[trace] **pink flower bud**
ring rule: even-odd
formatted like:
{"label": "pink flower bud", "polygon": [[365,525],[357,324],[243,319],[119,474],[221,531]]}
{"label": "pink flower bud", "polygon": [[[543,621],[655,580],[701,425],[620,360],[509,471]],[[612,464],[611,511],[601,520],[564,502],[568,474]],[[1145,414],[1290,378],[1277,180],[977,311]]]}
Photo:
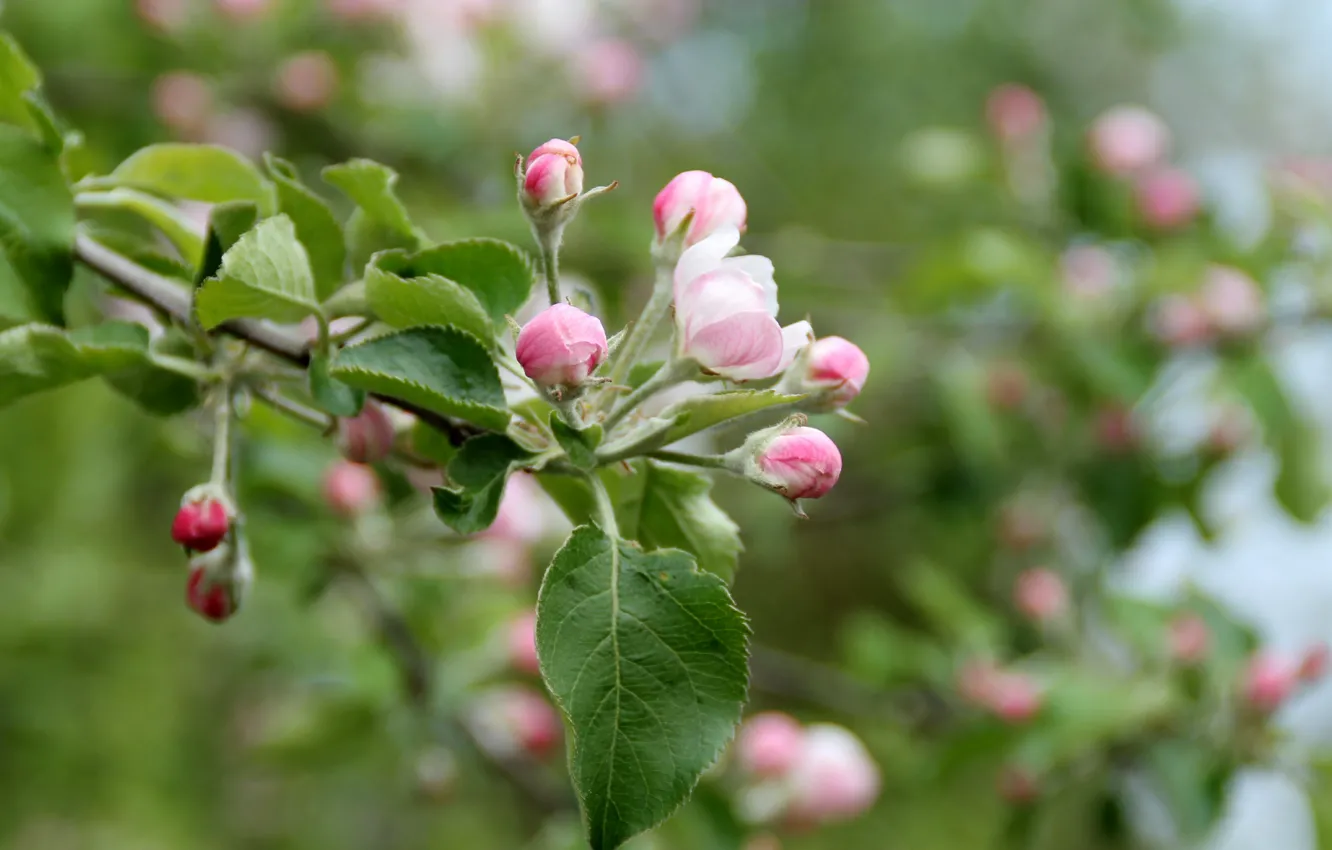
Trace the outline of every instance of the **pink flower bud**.
{"label": "pink flower bud", "polygon": [[683,243],[688,247],[728,228],[741,232],[746,228],[747,206],[734,184],[703,171],[688,171],[678,175],[669,182],[656,197],[652,208],[658,241],[664,240],[676,231],[689,213],[694,213]]}
{"label": "pink flower bud", "polygon": [[1156,337],[1171,348],[1183,348],[1199,345],[1208,341],[1211,336],[1211,323],[1206,313],[1193,299],[1181,294],[1172,294],[1161,298],[1154,309],[1153,328]]}
{"label": "pink flower bud", "polygon": [[1200,193],[1195,180],[1184,171],[1169,167],[1155,169],[1138,178],[1135,184],[1135,200],[1140,215],[1147,225],[1158,230],[1169,230],[1182,227],[1193,221],[1200,208]]}
{"label": "pink flower bud", "polygon": [[213,111],[214,101],[211,88],[206,78],[194,73],[181,71],[164,74],[154,81],[152,91],[153,112],[163,124],[182,136],[194,139],[203,133]]}
{"label": "pink flower bud", "polygon": [[988,707],[997,717],[1007,723],[1015,725],[1026,723],[1036,716],[1042,708],[1044,700],[1039,685],[1025,674],[1001,671],[990,684]]}
{"label": "pink flower bud", "polygon": [[821,431],[806,426],[790,427],[779,426],[775,435],[763,435],[755,445],[757,452],[753,459],[759,474],[750,477],[791,500],[820,498],[836,484],[842,470],[842,459],[839,451],[831,439]]}
{"label": "pink flower bud", "polygon": [[344,517],[354,517],[370,511],[379,502],[381,491],[379,479],[370,467],[346,461],[336,461],[326,472],[323,484],[323,492],[326,503],[334,513]]}
{"label": "pink flower bud", "polygon": [[959,696],[973,705],[987,707],[995,690],[995,683],[1000,675],[998,668],[988,661],[970,661],[960,667],[956,676],[956,686]]}
{"label": "pink flower bud", "polygon": [[1018,84],[1004,84],[995,88],[987,98],[985,108],[987,122],[991,131],[998,140],[1006,144],[1015,144],[1031,139],[1044,128],[1047,118],[1045,105],[1041,97],[1029,87]]}
{"label": "pink flower bud", "polygon": [[1297,672],[1300,680],[1305,683],[1315,682],[1323,678],[1327,671],[1329,660],[1329,648],[1326,644],[1318,643],[1307,650],[1302,658]]}
{"label": "pink flower bud", "polygon": [[1298,668],[1282,658],[1260,652],[1251,657],[1243,675],[1242,686],[1242,697],[1250,707],[1262,713],[1271,713],[1278,709],[1292,694],[1298,681]]}
{"label": "pink flower bud", "polygon": [[752,716],[741,725],[736,738],[736,753],[740,768],[750,775],[760,777],[777,777],[785,775],[799,759],[804,741],[804,732],[799,722],[789,715],[781,712],[771,711]]}
{"label": "pink flower bud", "polygon": [[1170,131],[1156,114],[1142,107],[1124,105],[1112,108],[1101,114],[1093,123],[1089,132],[1088,140],[1093,162],[1105,172],[1118,175],[1133,173],[1159,164],[1167,154],[1171,141]]}
{"label": "pink flower bud", "polygon": [[187,605],[207,620],[220,623],[230,618],[238,608],[237,601],[228,584],[213,577],[205,566],[195,566],[190,569],[186,592]]}
{"label": "pink flower bud", "polygon": [[545,309],[522,328],[517,341],[515,355],[527,376],[542,387],[580,387],[608,355],[608,342],[600,319],[566,303],[556,303]]}
{"label": "pink flower bud", "polygon": [[299,112],[312,112],[326,107],[333,99],[339,84],[339,71],[332,58],[325,51],[313,50],[297,54],[284,61],[278,69],[275,84],[275,93],[278,101],[287,108]]}
{"label": "pink flower bud", "polygon": [[584,176],[581,157],[575,145],[565,140],[553,139],[534,150],[526,160],[523,181],[523,200],[526,206],[539,209],[552,206],[570,196],[581,194]]}
{"label": "pink flower bud", "polygon": [[1261,327],[1266,315],[1262,294],[1258,286],[1251,277],[1239,269],[1229,266],[1214,264],[1207,269],[1199,294],[1202,309],[1212,328],[1221,333],[1231,335],[1245,335],[1253,333]]}
{"label": "pink flower bud", "polygon": [[360,464],[373,463],[383,460],[393,449],[396,434],[392,421],[384,408],[374,401],[366,400],[361,413],[353,417],[339,419],[338,425],[338,449],[347,460]]}
{"label": "pink flower bud", "polygon": [[535,613],[527,613],[511,621],[506,628],[506,647],[510,665],[519,672],[535,675],[539,674],[540,669],[536,646]]}
{"label": "pink flower bud", "polygon": [[1197,665],[1205,659],[1210,648],[1211,638],[1209,629],[1204,619],[1196,614],[1185,614],[1176,618],[1169,624],[1167,638],[1168,651],[1171,658],[1178,663],[1186,665]]}
{"label": "pink flower bud", "polygon": [[145,24],[165,33],[175,33],[182,29],[188,21],[189,11],[187,0],[136,0],[136,11],[139,17]]}
{"label": "pink flower bud", "polygon": [[1075,245],[1063,253],[1060,262],[1063,286],[1069,294],[1084,300],[1096,300],[1110,294],[1118,277],[1118,265],[1113,255],[1105,248],[1095,245]]}
{"label": "pink flower bud", "polygon": [[830,408],[844,407],[860,393],[868,376],[870,365],[867,357],[858,346],[839,336],[820,338],[808,346],[805,356],[806,368],[802,391],[824,393]]}
{"label": "pink flower bud", "polygon": [[1047,623],[1060,618],[1067,612],[1069,605],[1068,589],[1062,577],[1054,571],[1046,568],[1033,568],[1024,571],[1018,576],[1014,591],[1014,600],[1019,611],[1031,620],[1038,623]]}
{"label": "pink flower bud", "polygon": [[861,741],[845,728],[830,724],[814,724],[806,728],[798,759],[790,769],[789,778],[791,798],[789,814],[796,823],[815,823],[849,819],[860,815],[871,807],[878,795],[881,784],[880,771]]}
{"label": "pink flower bud", "polygon": [[632,98],[640,90],[643,74],[643,59],[632,43],[618,39],[607,39],[595,43],[583,49],[578,55],[575,68],[580,90],[586,99],[596,103],[609,104],[621,103]]}
{"label": "pink flower bud", "polygon": [[215,0],[215,4],[219,11],[229,18],[239,21],[250,21],[263,17],[269,10],[272,0]]}
{"label": "pink flower bud", "polygon": [[786,369],[798,349],[806,344],[810,331],[808,322],[798,322],[783,328],[777,323],[777,290],[771,261],[759,255],[725,256],[739,243],[739,232],[728,226],[684,251],[674,271],[675,314],[678,356],[697,361],[705,370],[739,382],[773,376]]}
{"label": "pink flower bud", "polygon": [[216,548],[228,534],[232,520],[232,511],[222,500],[210,497],[196,498],[187,493],[187,501],[183,502],[173,521],[171,534],[174,541],[189,550],[197,552],[207,552]]}

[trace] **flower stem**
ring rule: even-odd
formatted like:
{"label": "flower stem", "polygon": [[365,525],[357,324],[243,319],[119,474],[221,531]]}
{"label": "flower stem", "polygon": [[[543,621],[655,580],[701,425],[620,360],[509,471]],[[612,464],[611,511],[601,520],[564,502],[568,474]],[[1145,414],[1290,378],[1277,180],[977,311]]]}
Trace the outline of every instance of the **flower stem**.
{"label": "flower stem", "polygon": [[683,452],[664,450],[660,450],[651,453],[649,457],[653,459],[678,464],[717,469],[723,469],[727,468],[726,458],[721,455],[699,455]]}
{"label": "flower stem", "polygon": [[559,282],[558,263],[558,256],[562,240],[563,226],[557,226],[538,229],[534,225],[533,232],[540,247],[543,272],[550,302],[553,306],[561,301]]}
{"label": "flower stem", "polygon": [[[653,292],[638,319],[629,330],[628,335],[621,347],[610,375],[612,385],[622,385],[627,381],[630,371],[641,356],[672,301],[673,266],[663,263],[658,263]],[[607,392],[602,398],[613,400],[614,396]]]}
{"label": "flower stem", "polygon": [[215,419],[213,456],[210,483],[226,489],[229,478],[229,465],[231,452],[230,434],[233,409],[232,404],[232,388],[229,383],[222,386],[222,394],[217,403],[214,411]]}
{"label": "flower stem", "polygon": [[698,367],[693,360],[672,358],[662,365],[658,372],[623,399],[620,405],[609,414],[603,424],[604,430],[608,433],[630,413],[649,397],[694,375]]}

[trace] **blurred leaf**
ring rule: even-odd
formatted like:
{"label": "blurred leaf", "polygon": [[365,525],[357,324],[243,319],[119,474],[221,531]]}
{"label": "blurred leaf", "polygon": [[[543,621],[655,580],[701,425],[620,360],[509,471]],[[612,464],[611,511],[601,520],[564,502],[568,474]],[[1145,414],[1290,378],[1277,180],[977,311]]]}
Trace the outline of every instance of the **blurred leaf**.
{"label": "blurred leaf", "polygon": [[196,285],[216,275],[221,268],[224,255],[242,236],[253,228],[259,222],[259,209],[253,202],[239,201],[214,205],[210,210],[209,225],[204,246],[203,256],[194,279]]}
{"label": "blurred leaf", "polygon": [[146,147],[134,153],[105,178],[95,178],[88,182],[97,187],[123,187],[137,189],[170,198],[213,203],[248,201],[255,203],[262,212],[272,212],[274,204],[272,189],[252,164],[237,152],[221,146],[177,143],[164,143]]}
{"label": "blurred leaf", "polygon": [[634,502],[617,499],[617,512],[623,507],[626,514],[636,504],[636,516],[632,519],[633,535],[648,551],[676,548],[692,554],[701,568],[729,582],[733,580],[740,554],[743,550],[739,527],[711,498],[712,480],[705,475],[662,465],[649,460],[635,464],[641,496]]}
{"label": "blurred leaf", "polygon": [[73,200],[54,155],[27,133],[16,127],[0,125],[0,254],[0,304],[7,312],[0,318],[12,321],[42,320],[61,325],[64,321],[63,301],[73,273],[72,248],[75,224]]}
{"label": "blurred leaf", "polygon": [[1208,836],[1219,819],[1230,774],[1220,755],[1201,742],[1174,740],[1164,740],[1148,748],[1143,756],[1143,763],[1154,789],[1166,803],[1183,844],[1192,845]]}
{"label": "blurred leaf", "polygon": [[601,425],[593,425],[585,429],[576,429],[565,423],[562,417],[557,413],[552,413],[549,419],[549,426],[560,446],[564,449],[570,463],[577,468],[587,471],[595,469],[598,463],[595,450],[603,435]]}
{"label": "blurred leaf", "polygon": [[442,468],[447,466],[458,453],[459,448],[451,443],[447,435],[431,425],[419,421],[412,427],[410,441],[412,450],[417,454],[434,462]]}
{"label": "blurred leaf", "polygon": [[333,360],[331,375],[349,385],[370,392],[378,392],[401,398],[441,414],[458,417],[494,430],[504,430],[510,417],[498,371],[485,347],[471,335],[452,327],[429,326],[395,332],[343,348]]}
{"label": "blurred leaf", "polygon": [[352,388],[329,375],[330,359],[317,351],[312,353],[308,371],[311,396],[318,407],[331,415],[341,417],[354,417],[360,412],[365,401],[365,392]]}
{"label": "blurred leaf", "polygon": [[433,488],[435,510],[445,524],[460,534],[473,534],[487,529],[495,520],[508,478],[516,467],[531,460],[533,455],[504,434],[483,434],[468,439],[448,465],[449,481],[460,489]]}
{"label": "blurred leaf", "polygon": [[218,276],[205,281],[196,294],[196,310],[200,324],[210,329],[231,319],[243,317],[257,317],[279,322],[294,322],[319,311],[309,259],[302,245],[297,241],[293,222],[283,214],[263,221],[244,235],[225,253]]}
{"label": "blurred leaf", "polygon": [[129,211],[139,216],[161,231],[176,248],[186,263],[192,268],[197,267],[203,256],[204,240],[196,231],[194,225],[179,208],[154,196],[131,189],[118,188],[103,192],[85,192],[76,197],[78,206],[85,209],[117,209]]}
{"label": "blurred leaf", "polygon": [[398,176],[394,170],[368,159],[355,159],[345,163],[328,167],[323,170],[323,180],[341,191],[358,206],[346,225],[347,243],[353,267],[361,267],[374,253],[389,249],[417,249],[428,241],[423,233],[414,224],[395,192]]}
{"label": "blurred leaf", "polygon": [[471,290],[494,323],[503,326],[507,317],[514,314],[529,300],[534,282],[532,265],[526,254],[509,243],[492,239],[472,239],[445,243],[411,254],[401,251],[391,251],[377,258],[376,266],[409,279],[436,274]]}
{"label": "blurred leaf", "polygon": [[16,125],[30,129],[36,129],[37,124],[24,97],[25,93],[35,90],[41,83],[41,75],[9,33],[0,31],[0,122]]}
{"label": "blurred leaf", "polygon": [[900,578],[904,595],[922,612],[933,627],[941,634],[962,645],[965,650],[981,655],[990,655],[999,644],[1000,631],[995,615],[984,608],[954,576],[934,565],[921,563],[901,571]]}
{"label": "blurred leaf", "polygon": [[667,432],[666,445],[732,419],[781,405],[793,404],[804,397],[800,395],[785,394],[772,390],[738,390],[712,394],[696,395],[670,405],[662,413],[663,418],[677,418],[676,424]]}
{"label": "blurred leaf", "polygon": [[466,331],[485,343],[490,343],[494,337],[494,329],[486,312],[472,292],[451,280],[438,275],[429,274],[406,279],[372,264],[366,268],[364,281],[366,298],[376,317],[393,327],[402,328],[433,324],[449,324]]}
{"label": "blurred leaf", "polygon": [[302,184],[292,163],[267,154],[265,160],[269,175],[276,185],[279,210],[290,217],[295,225],[296,235],[307,251],[315,281],[316,297],[322,302],[340,288],[343,282],[346,252],[342,227],[325,201]]}
{"label": "blurred leaf", "polygon": [[569,770],[579,797],[592,850],[612,850],[632,836],[664,820],[687,798],[701,775],[714,762],[738,723],[747,688],[747,625],[720,578],[699,570],[687,553],[670,551],[647,554],[591,525],[576,529],[546,572],[538,599],[537,644],[544,678],[574,730]]}

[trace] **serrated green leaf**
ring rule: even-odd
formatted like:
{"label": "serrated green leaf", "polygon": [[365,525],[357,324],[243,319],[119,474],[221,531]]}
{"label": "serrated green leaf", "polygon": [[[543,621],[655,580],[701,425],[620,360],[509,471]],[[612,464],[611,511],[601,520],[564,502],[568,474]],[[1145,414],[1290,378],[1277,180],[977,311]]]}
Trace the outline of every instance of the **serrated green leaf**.
{"label": "serrated green leaf", "polygon": [[330,166],[323,170],[322,175],[326,182],[337,188],[358,205],[369,223],[407,242],[408,247],[418,247],[425,242],[424,236],[411,220],[410,216],[394,191],[399,177],[397,172],[385,165],[366,159],[354,159],[346,163]]}
{"label": "serrated green leaf", "polygon": [[427,326],[396,332],[343,348],[333,360],[331,375],[349,385],[370,392],[380,392],[406,400],[438,413],[464,419],[493,430],[504,430],[510,418],[497,368],[484,345],[470,334],[453,327]]}
{"label": "serrated green leaf", "polygon": [[75,224],[73,200],[54,154],[24,130],[14,126],[0,125],[0,250],[10,273],[0,272],[0,288],[6,290],[0,301],[8,306],[10,321],[42,320],[60,324],[64,321],[63,300],[73,274],[72,248]]}
{"label": "serrated green leaf", "polygon": [[194,225],[179,208],[154,196],[131,189],[118,188],[107,191],[83,193],[77,197],[78,207],[85,209],[105,209],[126,210],[142,218],[155,227],[170,240],[186,263],[192,268],[198,266],[203,256],[204,240],[196,231]]}
{"label": "serrated green leaf", "polygon": [[361,410],[365,401],[364,391],[353,388],[329,376],[330,360],[317,351],[312,353],[308,370],[309,386],[312,399],[319,408],[332,415],[342,417],[356,416]]}
{"label": "serrated green leaf", "polygon": [[364,280],[366,298],[372,311],[383,322],[397,328],[404,328],[429,324],[452,325],[470,333],[486,344],[494,339],[493,327],[484,309],[471,291],[444,277],[430,274],[406,279],[372,264],[366,268]]}
{"label": "serrated green leaf", "polygon": [[274,202],[272,189],[252,163],[234,150],[214,145],[175,143],[164,143],[146,147],[131,155],[108,176],[90,181],[95,186],[133,188],[170,198],[193,200],[210,203],[249,201],[255,203],[263,213],[273,212]]}
{"label": "serrated green leaf", "polygon": [[37,133],[47,150],[58,157],[62,154],[67,136],[61,129],[60,125],[52,109],[40,91],[26,91],[22,96],[23,104],[36,129]]}
{"label": "serrated green leaf", "polygon": [[440,244],[412,254],[400,251],[388,252],[377,259],[376,266],[408,278],[436,275],[449,279],[472,291],[492,321],[501,325],[529,299],[534,282],[531,262],[522,251],[508,243],[492,239],[471,239]]}
{"label": "serrated green leaf", "polygon": [[316,295],[321,302],[334,293],[343,283],[346,258],[345,240],[342,227],[325,201],[302,183],[293,165],[285,160],[266,154],[265,161],[270,177],[276,186],[279,210],[290,217],[295,225],[296,233],[309,255],[316,286]]}
{"label": "serrated green leaf", "polygon": [[679,548],[694,555],[700,567],[730,582],[734,577],[739,555],[743,550],[739,527],[711,498],[712,480],[704,475],[647,461],[641,467],[642,487],[636,538],[649,550]]}
{"label": "serrated green leaf", "polygon": [[8,405],[25,396],[77,382],[91,376],[94,372],[87,365],[78,349],[61,329],[44,325],[23,325],[0,332],[0,406]]}
{"label": "serrated green leaf", "polygon": [[240,238],[257,224],[260,218],[258,206],[252,202],[238,201],[215,205],[210,211],[209,226],[203,254],[195,279],[196,285],[208,278],[216,276],[221,268],[224,255]]}
{"label": "serrated green leaf", "polygon": [[13,38],[7,32],[0,32],[0,122],[36,130],[36,123],[23,96],[39,86],[41,82],[40,74]]}
{"label": "serrated green leaf", "polygon": [[484,530],[494,523],[509,475],[517,468],[532,459],[533,455],[504,434],[493,433],[475,436],[466,441],[448,466],[449,479],[456,489],[438,487],[433,489],[436,512],[449,527],[461,534],[473,534]]}
{"label": "serrated green leaf", "polygon": [[596,446],[600,443],[602,435],[601,425],[594,425],[587,429],[580,430],[568,425],[558,413],[552,413],[549,421],[549,425],[558,443],[564,450],[570,463],[577,468],[589,471],[596,468],[598,461],[595,451]]}
{"label": "serrated green leaf", "polygon": [[294,322],[319,311],[308,255],[297,238],[292,220],[283,214],[263,221],[243,236],[225,253],[218,276],[205,281],[196,294],[196,309],[199,321],[206,328],[212,328],[232,318],[257,317],[280,322]]}
{"label": "serrated green leaf", "polygon": [[692,396],[668,407],[662,414],[663,418],[678,417],[676,423],[668,432],[665,439],[665,445],[735,418],[781,405],[790,405],[802,399],[801,395],[784,394],[773,390],[738,390],[711,394]]}
{"label": "serrated green leaf", "polygon": [[687,799],[703,772],[713,764],[735,731],[748,686],[747,653],[748,625],[719,577],[700,571],[686,553],[675,551],[646,552],[591,525],[576,528],[547,571],[538,597],[536,639],[543,677],[574,731],[569,771],[579,798],[591,850],[609,850],[664,820]]}

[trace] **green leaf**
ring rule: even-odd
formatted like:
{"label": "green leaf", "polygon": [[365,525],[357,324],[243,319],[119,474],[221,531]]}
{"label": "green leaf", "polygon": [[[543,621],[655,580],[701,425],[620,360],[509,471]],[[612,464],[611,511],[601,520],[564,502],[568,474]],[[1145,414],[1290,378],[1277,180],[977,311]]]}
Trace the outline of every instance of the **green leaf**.
{"label": "green leaf", "polygon": [[508,477],[518,467],[532,460],[532,454],[504,434],[493,433],[475,436],[466,441],[448,466],[449,478],[459,489],[433,488],[436,512],[449,527],[461,534],[473,534],[488,528],[495,520]]}
{"label": "green leaf", "polygon": [[593,425],[586,429],[576,429],[566,423],[558,413],[552,413],[549,422],[550,428],[560,446],[564,449],[570,463],[577,468],[588,471],[595,469],[598,464],[595,449],[604,434],[600,425]]}
{"label": "green leaf", "polygon": [[285,160],[266,154],[265,161],[269,174],[276,186],[279,209],[293,220],[297,235],[309,255],[316,285],[316,295],[321,302],[334,293],[343,283],[346,258],[345,240],[342,227],[325,201],[301,183],[293,165]]}
{"label": "green leaf", "polygon": [[435,275],[449,279],[472,291],[493,322],[501,325],[529,299],[534,282],[532,264],[523,252],[509,243],[492,239],[472,239],[441,244],[412,254],[400,251],[391,252],[378,258],[375,265],[406,278]]}
{"label": "green leaf", "polygon": [[630,370],[626,382],[628,386],[635,389],[657,374],[666,362],[661,360],[636,363]]}
{"label": "green leaf", "polygon": [[702,568],[730,582],[734,577],[739,555],[743,550],[739,526],[711,499],[712,480],[705,475],[646,461],[641,471],[643,479],[636,538],[649,550],[677,548],[693,554]]}
{"label": "green leaf", "polygon": [[326,412],[335,416],[348,417],[357,415],[361,410],[365,401],[364,391],[353,388],[329,376],[330,360],[318,352],[312,352],[308,371],[311,396],[317,406]]}
{"label": "green leaf", "polygon": [[89,184],[98,188],[121,187],[137,189],[173,199],[185,199],[211,203],[251,201],[266,213],[272,212],[274,204],[272,189],[252,163],[236,151],[221,146],[179,143],[164,143],[146,147],[133,154],[123,162],[107,177],[90,180]]}
{"label": "green leaf", "polygon": [[161,355],[181,359],[187,363],[193,363],[193,343],[184,332],[172,329],[160,338],[150,343],[146,358],[123,369],[104,374],[103,378],[115,391],[128,398],[147,412],[159,416],[176,415],[197,407],[203,399],[202,389],[196,375],[179,372],[169,366]]}
{"label": "green leaf", "polygon": [[702,773],[713,764],[733,734],[746,696],[748,625],[720,577],[699,570],[687,554],[676,551],[646,552],[591,525],[576,528],[547,571],[538,597],[536,639],[543,677],[574,731],[569,771],[580,801],[591,850],[609,850],[664,820],[687,799]]}
{"label": "green leaf", "polygon": [[197,266],[203,257],[204,241],[196,231],[195,227],[179,208],[154,196],[131,189],[118,188],[103,192],[91,192],[80,194],[77,198],[78,207],[85,209],[105,209],[126,210],[142,218],[162,232],[176,248],[180,255],[192,268]]}
{"label": "green leaf", "polygon": [[18,321],[34,319],[60,324],[64,321],[63,300],[73,274],[72,248],[75,220],[72,198],[54,155],[30,135],[17,127],[0,125],[0,252],[5,262],[0,270],[0,303],[9,305],[7,318]]}
{"label": "green leaf", "polygon": [[416,454],[433,461],[441,467],[445,467],[458,455],[459,447],[450,442],[448,435],[436,428],[426,423],[418,421],[412,428],[410,436],[410,443],[413,450]]}
{"label": "green leaf", "polygon": [[212,328],[231,319],[243,317],[258,317],[280,322],[294,322],[319,311],[308,255],[296,237],[293,221],[283,214],[263,221],[243,236],[225,253],[218,276],[205,281],[196,294],[196,309],[199,321],[206,328]]}
{"label": "green leaf", "polygon": [[253,228],[259,221],[259,209],[253,202],[239,201],[215,205],[210,211],[209,227],[203,254],[195,279],[196,285],[216,275],[221,268],[224,255],[242,236]]}
{"label": "green leaf", "polygon": [[493,430],[504,430],[510,418],[497,369],[486,348],[473,336],[456,328],[428,326],[392,333],[343,348],[333,361],[331,375],[351,386],[400,398],[435,412],[464,419]]}
{"label": "green leaf", "polygon": [[91,376],[94,372],[85,362],[81,353],[64,332],[58,328],[42,325],[24,325],[0,332],[0,408],[25,396],[77,382]]}
{"label": "green leaf", "polygon": [[666,435],[666,445],[732,419],[780,405],[792,404],[802,399],[802,395],[783,394],[773,390],[740,390],[693,396],[670,406],[661,414],[663,418],[678,417],[676,423]]}
{"label": "green leaf", "polygon": [[366,298],[376,317],[393,327],[402,328],[432,324],[456,326],[489,344],[493,339],[493,327],[484,309],[471,291],[446,278],[431,274],[406,279],[372,264],[366,268],[364,280]]}
{"label": "green leaf", "polygon": [[36,130],[37,124],[23,95],[39,87],[41,81],[41,75],[9,33],[0,32],[0,122]]}
{"label": "green leaf", "polygon": [[392,247],[416,248],[425,243],[425,237],[412,221],[406,209],[398,198],[395,191],[398,175],[393,169],[367,159],[355,159],[346,163],[326,167],[322,173],[324,181],[337,188],[358,205],[363,216],[358,225],[364,236],[379,232],[385,241],[396,243]]}

